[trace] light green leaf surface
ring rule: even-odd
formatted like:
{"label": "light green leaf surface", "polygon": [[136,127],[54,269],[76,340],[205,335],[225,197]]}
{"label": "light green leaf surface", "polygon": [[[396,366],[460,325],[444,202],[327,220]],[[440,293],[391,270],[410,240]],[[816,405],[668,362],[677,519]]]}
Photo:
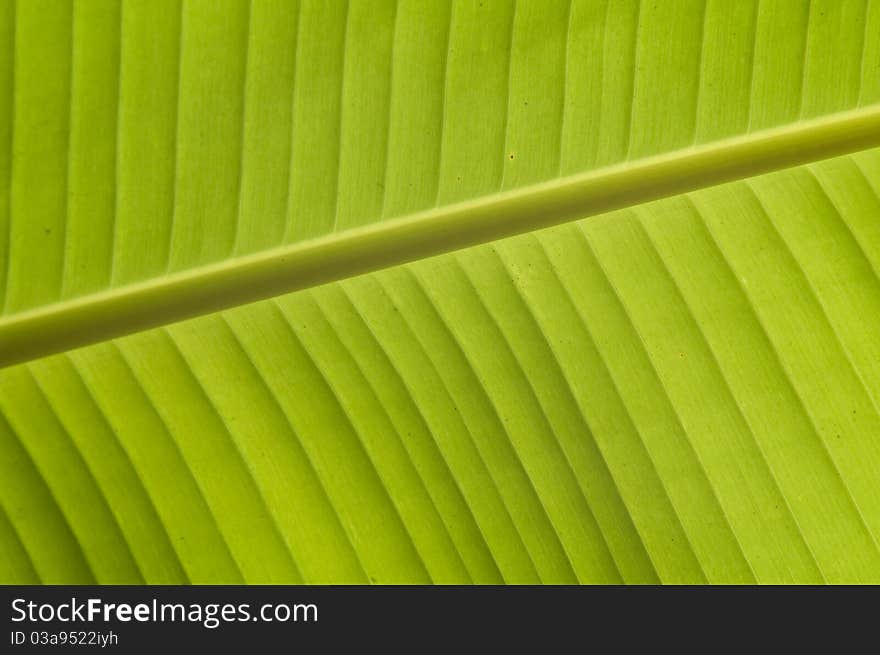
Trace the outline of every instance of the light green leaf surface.
{"label": "light green leaf surface", "polygon": [[[314,288],[0,370],[0,582],[298,582],[878,582],[880,573],[880,150],[867,151],[738,181]],[[776,127],[798,131],[804,120],[880,103],[880,3],[874,0],[424,2],[144,1],[66,2],[4,0],[0,9],[0,331],[25,312],[140,282],[288,244],[418,212],[537,183]]]}

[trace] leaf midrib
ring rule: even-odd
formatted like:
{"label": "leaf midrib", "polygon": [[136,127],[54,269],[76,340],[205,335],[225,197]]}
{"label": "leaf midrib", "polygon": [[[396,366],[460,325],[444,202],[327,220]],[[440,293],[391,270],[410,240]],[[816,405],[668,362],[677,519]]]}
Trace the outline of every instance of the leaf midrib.
{"label": "leaf midrib", "polygon": [[20,312],[0,319],[0,367],[6,366],[291,292],[413,261],[694,190],[857,151],[880,145],[880,103],[870,106],[607,167],[436,208],[338,233],[279,247]]}

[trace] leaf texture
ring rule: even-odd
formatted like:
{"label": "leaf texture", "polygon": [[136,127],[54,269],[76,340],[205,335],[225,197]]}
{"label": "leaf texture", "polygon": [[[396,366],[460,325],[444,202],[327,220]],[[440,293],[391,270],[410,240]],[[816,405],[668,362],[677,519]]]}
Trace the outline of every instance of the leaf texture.
{"label": "leaf texture", "polygon": [[0,282],[4,312],[9,313],[261,249],[526,184],[880,101],[880,56],[874,35],[880,28],[876,3],[775,0],[728,3],[719,0],[538,2],[351,2],[104,0],[92,3],[5,0],[1,123],[4,127],[4,209],[0,214],[6,269]]}
{"label": "leaf texture", "polygon": [[[0,580],[7,582],[431,582],[442,583],[863,582],[880,580],[880,440],[880,223],[880,152],[874,150],[696,192],[297,293],[0,371]],[[876,2],[528,2],[510,3],[126,2],[4,3],[0,133],[9,145],[0,164],[0,221],[6,221],[5,313],[429,207],[880,100],[880,5]]]}

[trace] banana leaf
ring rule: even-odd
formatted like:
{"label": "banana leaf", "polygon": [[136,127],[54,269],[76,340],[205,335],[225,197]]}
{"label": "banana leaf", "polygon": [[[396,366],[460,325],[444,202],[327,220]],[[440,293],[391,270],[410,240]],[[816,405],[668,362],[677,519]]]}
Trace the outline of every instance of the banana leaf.
{"label": "banana leaf", "polygon": [[0,4],[0,368],[0,583],[880,583],[880,149],[880,4],[875,0],[581,0],[565,1],[3,0]]}

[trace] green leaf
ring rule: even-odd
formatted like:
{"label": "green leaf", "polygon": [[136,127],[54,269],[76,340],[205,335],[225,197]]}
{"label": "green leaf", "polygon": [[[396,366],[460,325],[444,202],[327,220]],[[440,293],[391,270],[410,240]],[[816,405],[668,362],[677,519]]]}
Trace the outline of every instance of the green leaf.
{"label": "green leaf", "polygon": [[[0,18],[0,285],[2,362],[26,362],[0,371],[0,582],[476,582],[863,582],[880,580],[880,365],[880,150],[807,163],[876,145],[880,136],[880,4],[866,1],[462,2],[107,1],[86,3],[5,1]],[[525,234],[439,256],[431,255],[520,232]],[[539,231],[532,230],[620,207],[626,208]],[[226,311],[172,324],[181,318],[242,304]],[[296,293],[243,305],[297,287]],[[93,346],[38,358],[86,342]]]}

